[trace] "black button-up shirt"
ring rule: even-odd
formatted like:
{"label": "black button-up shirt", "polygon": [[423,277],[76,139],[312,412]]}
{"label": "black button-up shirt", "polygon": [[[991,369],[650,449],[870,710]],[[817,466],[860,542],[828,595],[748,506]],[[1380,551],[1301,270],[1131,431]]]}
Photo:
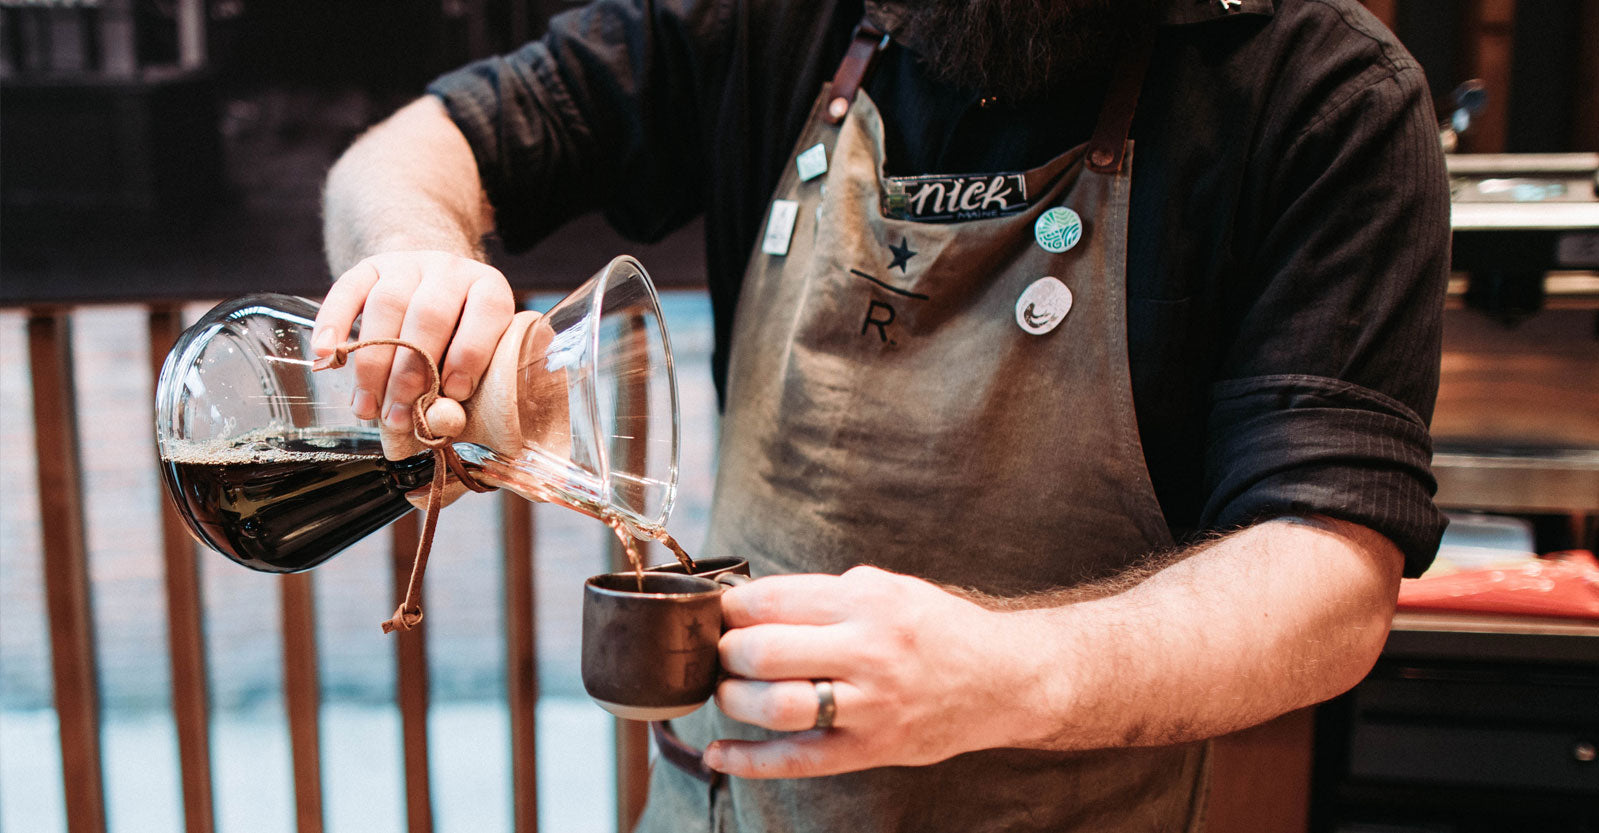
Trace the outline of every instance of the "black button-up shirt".
{"label": "black button-up shirt", "polygon": [[[1129,357],[1135,405],[1148,468],[1168,522],[1178,540],[1285,514],[1323,514],[1367,525],[1397,542],[1413,576],[1431,562],[1445,523],[1433,504],[1428,427],[1438,379],[1441,305],[1448,264],[1448,194],[1435,121],[1421,69],[1388,32],[1353,0],[1170,0],[1162,5],[1154,52],[1135,120],[1128,276]],[[471,143],[506,246],[524,249],[575,215],[599,208],[628,236],[654,240],[704,213],[716,337],[715,374],[721,388],[740,280],[773,189],[820,87],[832,74],[863,11],[861,0],[600,0],[552,20],[548,34],[511,55],[481,61],[440,78],[431,87]],[[929,80],[911,48],[896,43],[883,53],[866,88],[884,114],[889,174],[1013,172],[1035,166],[1088,138],[1106,87],[1110,68],[1058,85],[1045,100],[1021,106]],[[894,7],[872,5],[873,17],[893,31]]]}

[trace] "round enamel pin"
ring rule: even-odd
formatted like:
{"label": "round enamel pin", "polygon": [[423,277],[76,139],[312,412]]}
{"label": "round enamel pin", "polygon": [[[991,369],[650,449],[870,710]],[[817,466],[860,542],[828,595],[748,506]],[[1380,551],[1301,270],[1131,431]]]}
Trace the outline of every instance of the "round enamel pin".
{"label": "round enamel pin", "polygon": [[1035,239],[1042,248],[1052,253],[1062,253],[1074,247],[1082,237],[1083,225],[1079,214],[1070,208],[1057,206],[1049,209],[1041,214],[1035,223]]}
{"label": "round enamel pin", "polygon": [[1057,327],[1064,319],[1072,307],[1073,299],[1071,290],[1061,281],[1053,277],[1044,277],[1032,283],[1020,296],[1015,307],[1016,322],[1026,332],[1037,335],[1048,333]]}

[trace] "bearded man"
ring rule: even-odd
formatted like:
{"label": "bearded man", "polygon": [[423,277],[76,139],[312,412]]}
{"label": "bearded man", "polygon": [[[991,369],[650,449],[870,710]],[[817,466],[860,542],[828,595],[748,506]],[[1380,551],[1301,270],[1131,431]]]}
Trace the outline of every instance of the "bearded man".
{"label": "bearded man", "polygon": [[[643,831],[1136,831],[1193,829],[1201,815],[1207,739],[1336,695],[1362,678],[1384,644],[1399,577],[1425,568],[1443,531],[1428,465],[1448,238],[1447,190],[1433,116],[1419,66],[1354,0],[1125,0],[599,0],[555,19],[541,41],[439,78],[425,96],[361,138],[329,176],[325,230],[335,282],[317,323],[321,351],[363,313],[362,337],[402,336],[442,356],[446,396],[469,395],[512,311],[506,278],[480,260],[486,233],[520,250],[580,213],[599,208],[626,235],[654,240],[703,213],[716,332],[714,371],[724,408],[713,519],[705,554],[749,557],[757,580],[724,593],[723,682],[712,705],[663,727]],[[357,414],[403,424],[422,384],[416,365],[358,356]]]}

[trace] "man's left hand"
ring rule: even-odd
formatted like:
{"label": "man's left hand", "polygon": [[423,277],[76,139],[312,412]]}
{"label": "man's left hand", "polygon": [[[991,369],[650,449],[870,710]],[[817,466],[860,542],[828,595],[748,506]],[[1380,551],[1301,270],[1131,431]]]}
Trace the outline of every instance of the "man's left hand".
{"label": "man's left hand", "polygon": [[[796,734],[764,742],[718,740],[706,750],[705,764],[721,772],[745,778],[787,778],[826,775],[879,766],[930,764],[967,751],[1019,743],[1029,731],[1028,716],[1039,714],[1040,675],[1019,618],[985,609],[923,580],[870,567],[857,567],[841,575],[792,575],[768,577],[724,592],[723,611],[728,630],[720,640],[720,659],[730,677],[719,686],[715,700],[725,714],[744,723]],[[832,729],[813,730],[819,709],[814,680],[831,680],[837,713]]]}

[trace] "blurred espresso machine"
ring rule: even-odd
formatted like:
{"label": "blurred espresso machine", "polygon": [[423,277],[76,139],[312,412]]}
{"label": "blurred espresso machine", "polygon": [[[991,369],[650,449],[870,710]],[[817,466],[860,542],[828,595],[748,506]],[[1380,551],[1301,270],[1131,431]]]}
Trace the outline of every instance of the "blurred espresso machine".
{"label": "blurred espresso machine", "polygon": [[[1492,518],[1530,525],[1534,552],[1599,548],[1599,173],[1599,154],[1450,155],[1454,270],[1445,306],[1440,390],[1432,426],[1439,506],[1454,517],[1457,530]],[[1511,830],[1596,833],[1599,821],[1599,621],[1547,617],[1400,613],[1382,657],[1364,682],[1317,712],[1313,833],[1484,833]]]}
{"label": "blurred espresso machine", "polygon": [[1595,547],[1595,519],[1599,514],[1599,153],[1558,154],[1451,155],[1448,164],[1451,182],[1454,274],[1446,306],[1441,384],[1433,426],[1439,504],[1446,509],[1538,515],[1540,550]]}

